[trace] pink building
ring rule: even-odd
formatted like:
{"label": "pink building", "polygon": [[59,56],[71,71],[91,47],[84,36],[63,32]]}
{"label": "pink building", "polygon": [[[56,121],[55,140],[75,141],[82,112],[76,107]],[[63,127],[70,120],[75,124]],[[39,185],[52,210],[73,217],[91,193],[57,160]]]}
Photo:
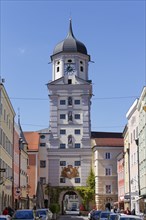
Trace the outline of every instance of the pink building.
{"label": "pink building", "polygon": [[121,211],[123,209],[124,211],[124,156],[123,152],[119,154],[117,158],[117,167],[118,183],[118,207]]}

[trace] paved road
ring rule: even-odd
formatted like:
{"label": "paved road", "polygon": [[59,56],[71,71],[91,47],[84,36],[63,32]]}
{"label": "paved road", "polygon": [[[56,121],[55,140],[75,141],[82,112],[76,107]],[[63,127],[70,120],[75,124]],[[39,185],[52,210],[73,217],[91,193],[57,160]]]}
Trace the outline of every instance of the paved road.
{"label": "paved road", "polygon": [[86,216],[87,217],[83,216],[71,215],[62,215],[57,219],[60,220],[88,220],[88,217]]}

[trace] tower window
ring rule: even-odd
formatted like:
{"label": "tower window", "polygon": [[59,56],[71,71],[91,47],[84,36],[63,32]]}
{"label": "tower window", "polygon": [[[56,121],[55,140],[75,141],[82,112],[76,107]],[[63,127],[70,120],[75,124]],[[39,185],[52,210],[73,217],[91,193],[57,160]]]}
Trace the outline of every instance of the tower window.
{"label": "tower window", "polygon": [[65,183],[65,178],[60,178],[60,183]]}
{"label": "tower window", "polygon": [[79,105],[80,104],[80,100],[75,100],[74,103],[75,105]]}
{"label": "tower window", "polygon": [[80,114],[75,114],[74,118],[75,116],[75,119],[80,119]]}
{"label": "tower window", "polygon": [[68,63],[71,63],[73,61],[70,59],[69,58]]}
{"label": "tower window", "polygon": [[81,66],[80,69],[81,72],[83,72],[83,66]]}
{"label": "tower window", "polygon": [[80,178],[75,178],[75,183],[80,183]]}
{"label": "tower window", "polygon": [[60,114],[60,119],[65,119],[66,117],[66,115],[64,114]]}
{"label": "tower window", "polygon": [[60,132],[60,134],[66,134],[66,130],[65,129],[61,129]]}
{"label": "tower window", "polygon": [[75,143],[75,148],[80,148],[80,143]]}
{"label": "tower window", "polygon": [[81,64],[83,64],[83,61],[80,61]]}
{"label": "tower window", "polygon": [[75,134],[80,134],[80,129],[75,129],[74,133],[75,131]]}
{"label": "tower window", "polygon": [[57,72],[59,72],[59,67],[57,67]]}
{"label": "tower window", "polygon": [[66,100],[60,100],[60,105],[65,105],[66,104]]}
{"label": "tower window", "polygon": [[58,66],[60,63],[60,61],[58,61],[57,64]]}
{"label": "tower window", "polygon": [[72,84],[72,80],[70,79],[68,79],[68,84]]}
{"label": "tower window", "polygon": [[81,166],[81,162],[79,161],[75,161],[74,164],[76,166]]}
{"label": "tower window", "polygon": [[60,144],[60,149],[65,149],[66,145],[63,143]]}
{"label": "tower window", "polygon": [[66,166],[66,161],[60,161],[60,166]]}

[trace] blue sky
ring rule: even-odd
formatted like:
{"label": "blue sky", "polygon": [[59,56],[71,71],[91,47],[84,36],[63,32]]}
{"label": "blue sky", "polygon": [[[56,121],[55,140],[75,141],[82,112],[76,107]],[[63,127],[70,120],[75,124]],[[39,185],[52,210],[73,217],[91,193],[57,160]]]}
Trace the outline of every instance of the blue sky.
{"label": "blue sky", "polygon": [[126,118],[126,114],[135,99],[139,97],[145,84],[146,72],[145,64],[146,56],[145,50],[146,50],[145,40],[146,36],[145,23],[145,1],[141,0],[130,0],[100,1],[96,0],[80,1],[41,1],[1,0],[1,46],[0,69],[1,77],[5,79],[5,87],[9,96],[16,113],[16,122],[18,119],[18,112],[20,112],[21,125],[24,131],[34,131],[45,128],[49,126],[49,101],[47,87],[46,85],[52,76],[52,70],[50,62],[50,57],[56,44],[65,38],[67,34],[69,26],[69,18],[72,18],[73,31],[76,38],[85,44],[90,55],[91,55],[91,60],[95,62],[89,64],[89,79],[91,79],[93,84],[93,93],[91,111],[91,115],[92,131],[99,131],[122,132],[127,122]]}

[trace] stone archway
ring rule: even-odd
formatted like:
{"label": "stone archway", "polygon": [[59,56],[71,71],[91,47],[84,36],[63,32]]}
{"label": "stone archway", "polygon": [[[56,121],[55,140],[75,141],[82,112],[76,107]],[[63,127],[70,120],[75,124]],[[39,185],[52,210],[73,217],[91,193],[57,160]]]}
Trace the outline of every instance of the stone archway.
{"label": "stone archway", "polygon": [[82,200],[81,197],[77,191],[71,190],[65,190],[67,191],[62,191],[60,194],[59,199],[60,209],[60,213],[63,214],[63,215],[68,213],[72,211],[79,211],[79,208]]}

